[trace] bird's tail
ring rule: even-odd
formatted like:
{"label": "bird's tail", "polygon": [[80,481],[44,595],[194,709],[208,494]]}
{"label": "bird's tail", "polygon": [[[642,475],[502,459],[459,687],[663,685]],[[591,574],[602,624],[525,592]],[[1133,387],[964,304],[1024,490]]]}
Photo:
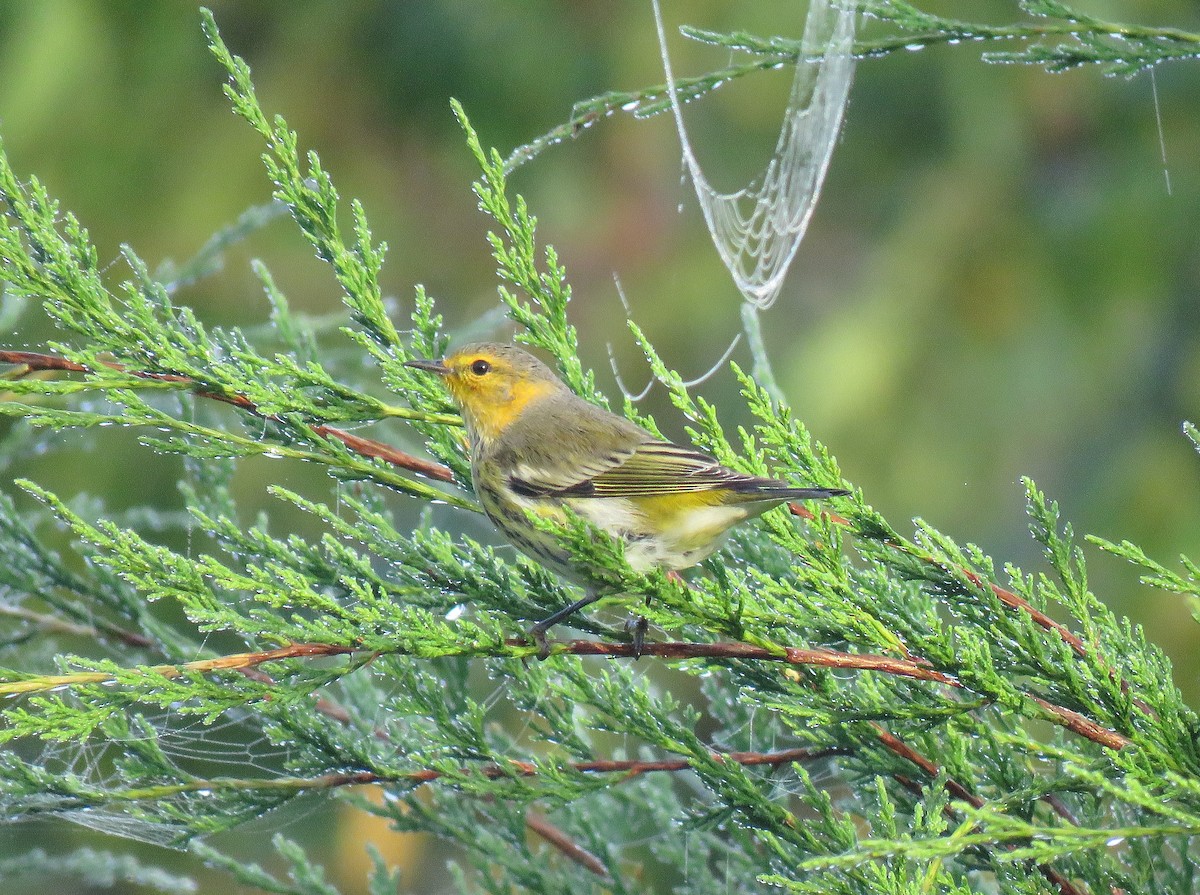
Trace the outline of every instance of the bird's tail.
{"label": "bird's tail", "polygon": [[851,491],[843,489],[807,488],[781,488],[773,491],[769,497],[790,500],[824,499],[850,495]]}
{"label": "bird's tail", "polygon": [[800,488],[790,486],[783,482],[769,478],[748,478],[740,482],[731,483],[730,490],[743,496],[747,500],[797,500],[824,499],[849,495],[851,491],[844,489],[816,488]]}

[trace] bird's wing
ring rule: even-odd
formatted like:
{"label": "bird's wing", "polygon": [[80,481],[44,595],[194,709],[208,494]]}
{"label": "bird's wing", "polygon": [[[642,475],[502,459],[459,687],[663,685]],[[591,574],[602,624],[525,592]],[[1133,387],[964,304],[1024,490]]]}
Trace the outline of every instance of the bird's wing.
{"label": "bird's wing", "polygon": [[600,457],[573,471],[568,482],[562,470],[547,471],[520,467],[510,479],[511,487],[524,496],[585,497],[634,497],[701,492],[719,488],[771,497],[772,490],[787,491],[787,486],[782,483],[739,473],[720,465],[715,459],[697,451],[668,442],[651,440]]}

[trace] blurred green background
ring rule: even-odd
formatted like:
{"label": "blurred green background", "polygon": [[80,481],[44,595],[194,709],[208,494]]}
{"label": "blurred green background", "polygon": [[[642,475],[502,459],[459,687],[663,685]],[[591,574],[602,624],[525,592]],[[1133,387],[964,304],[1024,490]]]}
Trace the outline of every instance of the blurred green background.
{"label": "blurred green background", "polygon": [[[1079,531],[1133,540],[1168,565],[1179,552],[1200,556],[1200,459],[1179,431],[1182,420],[1200,420],[1200,67],[1180,63],[1157,71],[1157,111],[1150,76],[1112,80],[1091,69],[1061,75],[980,62],[981,45],[961,45],[861,62],[823,198],[779,302],[763,320],[780,383],[796,412],[839,459],[845,473],[900,528],[915,515],[1001,560],[1042,568],[1025,528],[1020,475],[1033,476]],[[453,329],[469,328],[496,305],[495,278],[469,184],[476,174],[447,101],[460,98],[485,142],[506,151],[567,120],[573,101],[662,81],[649,2],[411,0],[402,2],[213,2],[229,47],[249,60],[264,107],[282,113],[332,174],[343,196],[363,199],[376,236],[391,247],[384,283],[404,318],[416,283],[426,283]],[[257,137],[230,113],[191,3],[71,0],[0,1],[0,134],[20,176],[37,175],[85,223],[116,281],[125,274],[116,252],[126,242],[151,264],[186,260],[218,229],[269,196]],[[677,136],[667,115],[644,122],[618,116],[547,152],[513,177],[570,271],[584,355],[616,395],[605,352],[610,343],[626,383],[638,391],[648,375],[627,333],[613,277],[619,277],[637,319],[670,364],[689,377],[709,369],[739,327],[738,297],[713,250],[680,165]],[[339,310],[339,289],[287,220],[278,220],[227,254],[225,270],[177,296],[207,322],[256,326],[268,313],[248,259],[263,258],[296,309],[320,316]],[[791,72],[750,77],[686,109],[695,145],[715,185],[737,188],[764,166],[776,138]],[[29,475],[67,495],[89,490],[117,507],[149,502],[176,507],[172,464],[154,461],[127,434],[109,433],[85,460],[65,451],[3,473]],[[1146,589],[1117,561],[1090,551],[1092,585],[1105,602],[1138,622],[1174,658],[1179,686],[1200,704],[1200,632],[1182,600]],[[667,22],[799,37],[804,15],[794,2],[668,0]],[[1193,2],[1079,2],[1079,9],[1118,20],[1200,30],[1200,11]],[[0,829],[0,851],[97,839],[70,827],[49,822]],[[326,840],[334,873],[352,892],[364,833],[346,826]],[[1015,2],[918,4],[955,18],[1002,23],[1016,18]],[[697,73],[727,64],[728,53],[673,40],[677,72]],[[5,346],[38,349],[51,335],[34,313],[0,337]],[[411,886],[442,888],[442,857],[416,848]],[[700,389],[741,423],[733,377],[723,371]],[[657,390],[646,401],[672,436],[683,430]],[[327,824],[318,805],[298,830]],[[273,826],[253,830],[265,843]]]}

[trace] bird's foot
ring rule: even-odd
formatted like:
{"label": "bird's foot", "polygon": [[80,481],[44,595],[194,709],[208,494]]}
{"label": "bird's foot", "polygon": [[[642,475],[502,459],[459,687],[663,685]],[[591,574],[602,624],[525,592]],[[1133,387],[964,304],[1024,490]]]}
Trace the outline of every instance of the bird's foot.
{"label": "bird's foot", "polygon": [[644,616],[636,615],[629,618],[625,624],[625,631],[631,635],[632,645],[632,655],[635,660],[640,659],[643,654],[645,643],[645,638],[648,628],[648,621]]}
{"label": "bird's foot", "polygon": [[539,661],[544,661],[550,656],[550,644],[547,634],[548,627],[542,623],[537,623],[528,632],[527,639],[531,640],[537,647],[537,651],[536,655]]}
{"label": "bird's foot", "polygon": [[550,628],[562,622],[577,612],[600,598],[600,594],[586,592],[582,598],[571,604],[553,613],[533,626],[527,635],[538,647],[538,660],[545,660],[550,655],[550,647],[546,634]]}

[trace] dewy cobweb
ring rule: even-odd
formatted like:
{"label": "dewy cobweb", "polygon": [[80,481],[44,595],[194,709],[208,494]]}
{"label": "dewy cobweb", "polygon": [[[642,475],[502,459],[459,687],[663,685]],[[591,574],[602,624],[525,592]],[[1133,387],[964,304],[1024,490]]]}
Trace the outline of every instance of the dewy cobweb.
{"label": "dewy cobweb", "polygon": [[812,0],[785,117],[773,156],[758,181],[734,193],[720,193],[711,186],[698,163],[687,134],[669,58],[659,0],[652,0],[666,81],[683,154],[704,218],[718,251],[745,300],[758,309],[767,309],[774,303],[813,213],[838,135],[854,70],[853,44],[857,17],[855,0],[833,3],[828,0]]}
{"label": "dewy cobweb", "polygon": [[[251,713],[235,712],[213,724],[181,716],[172,710],[146,706],[129,717],[115,716],[102,735],[84,740],[39,741],[27,737],[7,743],[0,761],[10,779],[35,779],[42,775],[57,781],[54,786],[0,789],[0,816],[6,824],[51,815],[107,834],[158,845],[180,847],[200,830],[194,819],[211,825],[210,814],[223,809],[230,825],[246,816],[260,816],[286,800],[278,797],[251,812],[226,794],[172,786],[172,782],[216,778],[224,781],[243,780],[249,789],[257,782],[276,780],[294,772],[295,750],[280,742]],[[176,774],[176,781],[161,777],[150,780],[138,761],[146,749]],[[162,782],[164,795],[135,797],[135,791],[149,792]]]}

